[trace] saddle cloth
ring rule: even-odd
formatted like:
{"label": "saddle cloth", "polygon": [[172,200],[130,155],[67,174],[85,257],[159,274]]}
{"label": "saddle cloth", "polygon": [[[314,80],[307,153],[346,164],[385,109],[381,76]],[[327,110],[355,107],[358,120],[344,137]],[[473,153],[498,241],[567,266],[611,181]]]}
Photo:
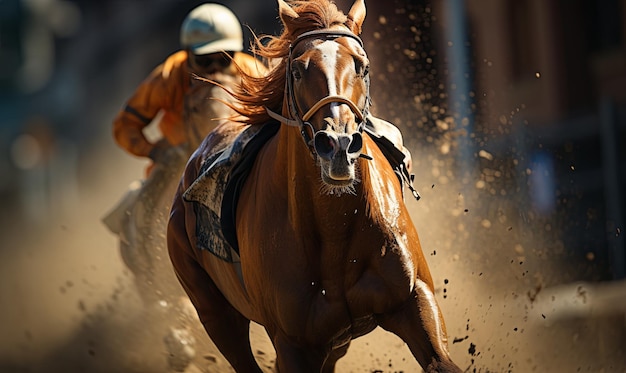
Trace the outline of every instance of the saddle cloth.
{"label": "saddle cloth", "polygon": [[199,202],[194,205],[196,216],[196,229],[197,247],[211,252],[227,262],[239,262],[239,249],[235,229],[235,215],[239,193],[246,179],[258,152],[267,141],[278,131],[280,124],[277,120],[261,125],[249,126],[241,132],[229,146],[215,151],[204,161],[197,178],[182,196],[186,201]]}

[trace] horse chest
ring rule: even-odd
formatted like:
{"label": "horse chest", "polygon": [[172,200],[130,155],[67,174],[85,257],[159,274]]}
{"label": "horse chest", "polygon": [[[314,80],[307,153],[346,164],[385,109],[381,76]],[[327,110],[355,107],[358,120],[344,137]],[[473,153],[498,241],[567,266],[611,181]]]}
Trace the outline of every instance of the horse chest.
{"label": "horse chest", "polygon": [[349,259],[342,270],[337,266],[329,273],[330,266],[323,266],[322,270],[306,271],[307,265],[285,269],[292,281],[276,283],[275,299],[271,303],[278,307],[277,312],[270,312],[271,315],[279,315],[281,328],[289,335],[299,335],[311,342],[331,344],[338,347],[353,338],[366,334],[376,327],[374,315],[394,308],[409,296],[412,282],[404,268],[404,262],[401,256],[389,252],[381,259]]}
{"label": "horse chest", "polygon": [[300,291],[300,295],[282,301],[278,315],[288,315],[281,320],[281,327],[287,335],[298,336],[309,343],[314,344],[330,345],[336,347],[343,345],[351,340],[372,330],[376,327],[372,313],[362,314],[355,317],[352,313],[345,296],[345,292],[338,286],[323,282],[319,283],[313,281],[306,287]]}

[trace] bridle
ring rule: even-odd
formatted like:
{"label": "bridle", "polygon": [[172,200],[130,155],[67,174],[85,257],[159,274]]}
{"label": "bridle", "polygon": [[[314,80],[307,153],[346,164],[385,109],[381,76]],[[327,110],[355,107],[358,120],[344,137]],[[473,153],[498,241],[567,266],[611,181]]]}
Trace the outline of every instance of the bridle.
{"label": "bridle", "polygon": [[[314,37],[319,39],[332,40],[342,37],[348,37],[357,41],[363,49],[363,44],[362,40],[352,32],[345,30],[320,29],[307,32],[300,35],[289,45],[289,53],[286,65],[286,94],[288,102],[288,110],[290,118],[286,118],[266,107],[266,111],[269,116],[289,126],[298,127],[305,143],[315,158],[316,152],[313,145],[313,141],[317,133],[322,131],[316,131],[309,120],[321,107],[330,103],[337,103],[346,104],[355,115],[359,123],[357,131],[362,134],[365,123],[365,119],[368,114],[368,103],[370,102],[369,87],[369,79],[366,80],[366,98],[364,108],[360,108],[348,98],[340,95],[330,95],[321,99],[310,108],[307,112],[302,115],[298,112],[295,95],[293,87],[293,78],[291,70],[293,51],[298,44],[304,40],[309,39]],[[361,157],[370,158],[361,153]],[[313,136],[309,135],[308,128]]]}

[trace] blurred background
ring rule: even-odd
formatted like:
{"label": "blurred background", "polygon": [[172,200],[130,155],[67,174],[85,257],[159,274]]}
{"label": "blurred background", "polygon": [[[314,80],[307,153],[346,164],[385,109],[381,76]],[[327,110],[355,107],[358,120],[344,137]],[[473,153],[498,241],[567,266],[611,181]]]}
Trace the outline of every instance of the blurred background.
{"label": "blurred background", "polygon": [[[419,201],[407,200],[429,262],[448,327],[452,356],[469,372],[626,372],[626,271],[624,233],[626,165],[626,0],[440,0],[369,0],[362,37],[372,64],[373,113],[399,126],[412,153],[417,186],[424,197]],[[161,337],[140,332],[139,304],[118,253],[117,242],[99,220],[117,202],[131,182],[142,177],[145,162],[118,149],[111,136],[111,122],[128,97],[154,67],[178,48],[179,27],[186,13],[202,2],[178,0],[140,1],[0,0],[0,331],[0,372],[97,372],[101,371],[158,372],[163,358]],[[380,348],[365,336],[347,357],[341,371],[416,371],[404,344],[395,340]],[[247,45],[252,34],[276,34],[281,31],[275,0],[221,1],[242,20]],[[216,352],[201,364],[204,371],[221,371]],[[350,0],[335,2],[347,13]],[[260,348],[256,355],[271,356],[271,351]]]}

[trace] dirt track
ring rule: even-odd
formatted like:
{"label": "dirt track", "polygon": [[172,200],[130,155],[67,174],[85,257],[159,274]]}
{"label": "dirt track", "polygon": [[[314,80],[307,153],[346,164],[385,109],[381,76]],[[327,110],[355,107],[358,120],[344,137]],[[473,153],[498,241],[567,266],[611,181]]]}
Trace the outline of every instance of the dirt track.
{"label": "dirt track", "polygon": [[[567,281],[567,269],[557,265],[563,258],[551,254],[552,240],[519,219],[516,203],[497,198],[485,199],[452,183],[441,183],[432,174],[429,166],[418,162],[419,184],[424,199],[409,202],[436,285],[437,295],[447,323],[452,357],[469,372],[625,372],[626,323],[623,310],[600,315],[585,313],[558,319],[559,305],[571,298],[586,306],[594,299],[589,292],[550,293],[550,287]],[[115,239],[98,220],[119,199],[127,184],[142,172],[143,163],[133,162],[107,142],[99,152],[110,156],[105,163],[96,153],[83,169],[91,170],[80,176],[80,204],[66,216],[50,219],[44,226],[16,225],[3,232],[0,260],[0,331],[0,372],[167,372],[166,353],[162,339],[169,323],[158,310],[143,308],[131,278],[121,262]],[[394,336],[377,329],[373,334],[354,341],[348,354],[338,365],[338,372],[409,372],[420,371],[404,344]],[[197,368],[205,372],[223,372],[229,369],[205,336],[199,331]],[[265,366],[271,365],[273,352],[262,330],[254,326],[252,336],[257,358]],[[491,213],[481,216],[472,215],[481,207],[488,206]]]}

